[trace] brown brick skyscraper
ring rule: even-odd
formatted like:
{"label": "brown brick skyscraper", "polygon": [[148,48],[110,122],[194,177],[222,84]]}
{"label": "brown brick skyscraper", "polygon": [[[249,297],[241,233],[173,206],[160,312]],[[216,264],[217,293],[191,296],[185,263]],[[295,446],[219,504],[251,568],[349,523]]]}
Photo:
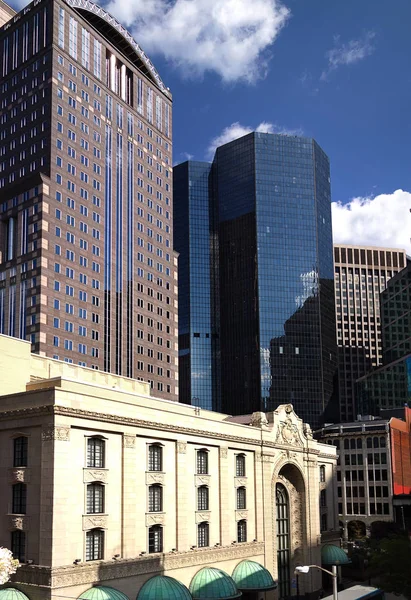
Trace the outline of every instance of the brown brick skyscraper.
{"label": "brown brick skyscraper", "polygon": [[0,332],[29,340],[35,352],[69,362],[149,381],[156,396],[176,400],[178,392],[177,369],[177,290],[176,259],[172,249],[172,194],[171,95],[146,55],[130,35],[112,16],[88,0],[36,0],[0,29]]}

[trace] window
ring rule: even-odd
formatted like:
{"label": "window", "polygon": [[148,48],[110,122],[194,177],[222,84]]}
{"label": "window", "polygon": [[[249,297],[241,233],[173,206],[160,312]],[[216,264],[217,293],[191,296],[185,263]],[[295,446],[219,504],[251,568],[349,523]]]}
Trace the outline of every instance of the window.
{"label": "window", "polygon": [[325,490],[321,490],[320,495],[320,506],[322,507],[326,507],[326,492]]}
{"label": "window", "polygon": [[155,525],[149,528],[149,553],[157,553],[163,551],[163,528],[159,525]]}
{"label": "window", "polygon": [[277,484],[276,489],[276,513],[277,535],[277,554],[278,576],[279,598],[283,598],[290,595],[290,541],[289,532],[290,528],[289,509],[289,501],[288,494],[285,487],[281,484]]}
{"label": "window", "polygon": [[245,455],[241,454],[236,456],[236,476],[239,477],[244,477],[246,473],[245,464]]}
{"label": "window", "polygon": [[86,533],[86,561],[98,560],[102,560],[104,557],[104,531],[100,529],[92,529]]}
{"label": "window", "polygon": [[104,497],[105,493],[104,486],[100,483],[93,483],[88,485],[87,486],[87,514],[104,513]]}
{"label": "window", "polygon": [[320,482],[325,482],[325,467],[326,466],[322,465],[320,467]]}
{"label": "window", "polygon": [[237,488],[237,509],[246,509],[246,488],[244,487],[241,487]]}
{"label": "window", "polygon": [[206,450],[201,450],[197,451],[197,474],[208,474],[208,451]]}
{"label": "window", "polygon": [[24,436],[19,437],[14,439],[14,455],[13,466],[18,467],[27,466],[28,454],[27,456],[28,448],[28,438]]}
{"label": "window", "polygon": [[158,444],[153,444],[149,446],[148,463],[148,471],[162,471],[162,447]]}
{"label": "window", "polygon": [[27,488],[26,484],[19,483],[12,486],[12,514],[26,514],[27,500]]}
{"label": "window", "polygon": [[239,520],[237,524],[237,542],[241,543],[246,542],[247,542],[247,521],[245,520]]}
{"label": "window", "polygon": [[26,536],[25,532],[21,531],[12,531],[11,534],[11,550],[13,554],[13,558],[19,560],[19,562],[23,563],[26,561],[25,554]]}
{"label": "window", "polygon": [[92,468],[105,468],[105,442],[103,439],[94,437],[87,440],[87,467]]}
{"label": "window", "polygon": [[149,512],[161,512],[163,509],[163,491],[161,486],[157,484],[149,486]]}
{"label": "window", "polygon": [[207,522],[203,522],[198,524],[197,546],[200,547],[208,547],[209,545],[209,523]]}
{"label": "window", "polygon": [[327,518],[327,514],[325,513],[321,515],[321,519],[320,528],[321,532],[329,530],[328,529]]}
{"label": "window", "polygon": [[200,511],[209,510],[209,490],[207,486],[200,486],[197,491],[197,500],[198,498],[197,506],[197,510]]}

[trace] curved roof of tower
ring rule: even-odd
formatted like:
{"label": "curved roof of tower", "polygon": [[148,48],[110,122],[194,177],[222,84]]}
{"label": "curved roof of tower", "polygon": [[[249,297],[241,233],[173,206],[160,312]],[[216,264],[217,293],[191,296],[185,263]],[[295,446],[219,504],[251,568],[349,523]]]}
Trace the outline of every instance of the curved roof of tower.
{"label": "curved roof of tower", "polygon": [[99,33],[111,43],[142,72],[153,81],[160,90],[168,96],[172,96],[164,84],[152,62],[127,30],[109,13],[106,10],[89,0],[64,0],[68,5],[79,12],[89,23],[97,29]]}

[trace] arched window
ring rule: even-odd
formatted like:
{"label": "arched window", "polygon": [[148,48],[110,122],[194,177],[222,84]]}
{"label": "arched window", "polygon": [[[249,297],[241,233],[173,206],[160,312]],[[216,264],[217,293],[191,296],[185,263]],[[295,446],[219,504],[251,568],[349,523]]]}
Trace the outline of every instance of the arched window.
{"label": "arched window", "polygon": [[208,474],[208,451],[206,450],[198,450],[197,453],[197,474],[203,475],[204,474]]}
{"label": "arched window", "polygon": [[371,437],[367,437],[366,441],[367,443],[367,448],[372,448],[372,439]]}
{"label": "arched window", "polygon": [[349,449],[349,443],[350,443],[348,438],[347,438],[345,439],[344,440],[344,449]]}
{"label": "arched window", "polygon": [[198,503],[197,510],[201,511],[205,510],[209,510],[209,490],[207,486],[200,486],[197,491],[198,501]]}
{"label": "arched window", "polygon": [[239,520],[237,524],[237,542],[241,543],[246,542],[247,542],[247,521],[245,520]]}
{"label": "arched window", "polygon": [[162,471],[162,449],[161,445],[157,444],[151,444],[148,448],[148,471]]}
{"label": "arched window", "polygon": [[325,482],[326,478],[325,467],[325,465],[321,465],[319,469],[320,478],[320,482]]}
{"label": "arched window", "polygon": [[386,440],[384,436],[383,435],[380,439],[380,446],[381,448],[385,448],[386,446]]}
{"label": "arched window", "polygon": [[340,447],[340,440],[336,439],[335,441],[334,439],[334,444],[339,451]]}
{"label": "arched window", "polygon": [[236,456],[236,476],[239,477],[245,477],[246,475],[246,458],[244,454],[240,454]]}
{"label": "arched window", "polygon": [[149,553],[158,553],[163,551],[163,527],[159,525],[155,525],[149,528]]}
{"label": "arched window", "polygon": [[351,449],[355,449],[356,447],[356,442],[355,438],[352,438],[350,441],[350,445]]}
{"label": "arched window", "polygon": [[99,437],[92,437],[87,439],[87,467],[92,468],[105,468],[105,440]]}
{"label": "arched window", "polygon": [[357,449],[362,449],[362,440],[361,438],[357,438]]}
{"label": "arched window", "polygon": [[246,488],[244,487],[241,487],[237,488],[237,509],[246,509]]}
{"label": "arched window", "polygon": [[13,467],[23,467],[27,466],[28,456],[28,438],[24,436],[21,436],[14,439],[14,454]]}
{"label": "arched window", "polygon": [[104,558],[104,531],[101,529],[93,529],[86,532],[86,561],[101,560]]}
{"label": "arched window", "polygon": [[162,486],[157,484],[149,485],[149,512],[161,512],[163,509],[163,493]]}
{"label": "arched window", "polygon": [[26,514],[27,502],[27,484],[19,483],[12,486],[12,514]]}
{"label": "arched window", "polygon": [[198,524],[198,544],[197,542],[198,547],[208,547],[209,545],[209,523],[207,522],[202,522]]}
{"label": "arched window", "polygon": [[373,446],[374,448],[378,448],[379,446],[379,439],[378,437],[374,437],[373,440]]}
{"label": "arched window", "polygon": [[104,503],[105,489],[103,484],[99,483],[92,483],[87,485],[87,514],[104,513]]}
{"label": "arched window", "polygon": [[285,488],[282,484],[277,484],[276,489],[276,514],[277,536],[277,554],[278,576],[278,580],[279,598],[281,599],[290,595],[290,537],[289,532],[290,528],[289,517],[289,500],[287,492]]}
{"label": "arched window", "polygon": [[11,550],[13,554],[13,558],[18,559],[22,563],[24,563],[26,559],[25,557],[26,535],[23,531],[18,530],[11,532]]}

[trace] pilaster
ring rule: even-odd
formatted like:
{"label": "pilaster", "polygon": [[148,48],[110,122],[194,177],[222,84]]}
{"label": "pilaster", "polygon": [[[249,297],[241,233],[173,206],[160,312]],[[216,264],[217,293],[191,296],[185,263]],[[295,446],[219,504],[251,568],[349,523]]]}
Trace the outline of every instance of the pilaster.
{"label": "pilaster", "polygon": [[135,556],[136,548],[136,533],[135,528],[129,525],[136,522],[136,504],[137,506],[135,468],[136,470],[136,435],[124,433],[122,437],[122,468],[123,472],[122,483],[122,514],[121,518],[122,522],[122,549],[121,553],[122,557],[127,558]]}

